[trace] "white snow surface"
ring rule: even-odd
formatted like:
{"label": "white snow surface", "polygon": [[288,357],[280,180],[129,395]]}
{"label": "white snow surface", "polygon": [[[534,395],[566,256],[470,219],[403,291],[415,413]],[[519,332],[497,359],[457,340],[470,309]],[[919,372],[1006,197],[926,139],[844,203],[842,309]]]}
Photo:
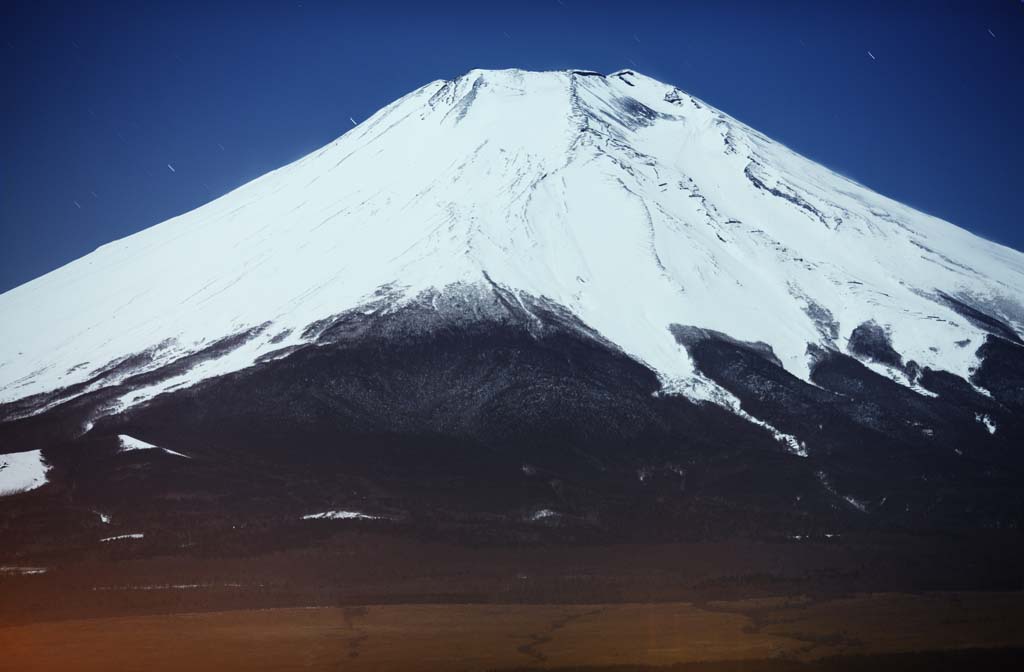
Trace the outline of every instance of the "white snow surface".
{"label": "white snow surface", "polygon": [[212,589],[226,587],[242,587],[241,583],[201,583],[179,584],[158,584],[134,585],[95,586],[90,589],[95,592],[106,591],[150,591],[183,590]]}
{"label": "white snow surface", "polygon": [[303,515],[302,520],[324,520],[328,519],[333,520],[352,519],[375,520],[382,517],[354,511],[340,510],[332,510],[318,513]]}
{"label": "white snow surface", "polygon": [[119,442],[121,447],[121,452],[126,452],[138,450],[142,450],[159,449],[156,445],[137,439],[128,435],[118,435]]}
{"label": "white snow surface", "polygon": [[48,481],[46,474],[50,467],[45,463],[40,449],[18,453],[0,454],[0,496],[10,495],[35,489],[43,485]]}
{"label": "white snow surface", "polygon": [[806,444],[795,436],[782,432],[769,423],[753,416],[742,408],[740,399],[719,384],[698,372],[694,372],[690,378],[683,381],[677,380],[665,386],[662,392],[670,394],[681,394],[696,402],[710,402],[729,410],[748,421],[763,427],[772,435],[774,439],[784,444],[788,452],[794,455],[805,458],[809,456]]}
{"label": "white snow surface", "polygon": [[975,417],[978,422],[984,425],[989,434],[995,434],[998,427],[994,420],[987,414],[976,413]]}
{"label": "white snow surface", "polygon": [[144,538],[144,533],[127,533],[129,534],[124,534],[101,538],[99,542],[105,542],[129,540],[138,540]]}
{"label": "white snow surface", "polygon": [[[667,328],[675,322],[724,332],[737,339],[769,343],[787,370],[807,380],[809,343],[844,349],[851,330],[869,319],[888,328],[896,351],[922,365],[967,377],[986,334],[934,298],[936,290],[970,300],[1024,333],[1024,255],[882,196],[778,144],[737,120],[678,89],[628,70],[603,77],[571,71],[474,70],[456,79],[433,81],[392,103],[323,148],[185,214],[101,247],[76,261],[0,295],[0,404],[89,380],[103,367],[135,353],[150,354],[134,371],[155,368],[235,333],[265,325],[258,335],[234,350],[121,400],[120,409],[164,391],[250,366],[260,354],[303,343],[303,328],[317,320],[367,304],[380,288],[389,287],[390,311],[424,293],[460,283],[487,287],[487,277],[510,290],[558,302],[611,342],[658,372],[666,388],[685,392],[696,378],[693,364]],[[827,309],[839,337],[823,329],[818,308]]]}
{"label": "white snow surface", "polygon": [[45,574],[48,570],[46,567],[32,567],[10,566],[0,566],[0,575],[38,575]]}
{"label": "white snow surface", "polygon": [[158,450],[171,455],[191,459],[188,455],[165,448],[160,447],[127,435],[118,435],[118,437],[121,448],[120,452],[127,452],[139,450]]}

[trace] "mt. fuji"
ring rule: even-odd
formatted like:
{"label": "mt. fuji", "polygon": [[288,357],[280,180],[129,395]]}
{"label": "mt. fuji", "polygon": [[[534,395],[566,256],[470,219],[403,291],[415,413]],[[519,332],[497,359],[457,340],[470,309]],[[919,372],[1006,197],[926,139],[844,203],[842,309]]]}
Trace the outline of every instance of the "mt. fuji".
{"label": "mt. fuji", "polygon": [[[170,530],[175,519],[217,514],[308,517],[339,510],[383,526],[401,521],[459,531],[556,529],[570,535],[675,537],[743,530],[804,531],[812,527],[1016,527],[1024,510],[1020,480],[1024,463],[1024,255],[894,201],[810,161],[696,98],[631,70],[612,73],[473,70],[456,79],[433,81],[389,105],[325,147],[190,212],[108,245],[0,296],[0,454],[37,451],[50,481],[31,494],[41,498],[77,493],[52,520],[118,509],[112,517]],[[121,453],[122,437],[164,450]]]}

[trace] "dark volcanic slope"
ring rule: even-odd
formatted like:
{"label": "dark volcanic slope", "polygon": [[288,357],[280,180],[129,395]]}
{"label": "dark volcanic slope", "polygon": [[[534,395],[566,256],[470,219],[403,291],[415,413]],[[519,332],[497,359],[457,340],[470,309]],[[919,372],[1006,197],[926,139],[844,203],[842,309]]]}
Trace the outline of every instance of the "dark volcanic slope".
{"label": "dark volcanic slope", "polygon": [[[980,351],[985,358],[973,381],[991,397],[956,376],[930,370],[916,371],[918,384],[936,396],[922,395],[879,375],[843,352],[817,351],[812,386],[785,372],[769,349],[708,331],[680,328],[678,335],[705,374],[738,396],[747,412],[805,440],[808,457],[793,455],[766,430],[717,406],[660,394],[656,375],[544,301],[534,301],[528,313],[506,300],[496,287],[491,304],[443,321],[427,301],[381,317],[352,312],[312,326],[317,344],[286,351],[251,368],[161,396],[121,413],[100,418],[84,435],[81,427],[114,392],[103,389],[31,417],[0,423],[0,443],[41,448],[53,467],[47,487],[4,499],[0,512],[11,552],[68,550],[96,545],[99,530],[110,534],[146,531],[150,548],[177,548],[192,530],[226,523],[273,527],[313,513],[340,509],[384,517],[390,529],[465,539],[627,541],[837,533],[844,530],[944,530],[1018,527],[1022,511],[1022,407],[1019,394],[1024,348],[993,335]],[[121,434],[190,456],[185,458],[156,450],[118,452]],[[112,516],[114,526],[99,525],[96,511]],[[979,419],[983,415],[999,428],[993,435]]]}

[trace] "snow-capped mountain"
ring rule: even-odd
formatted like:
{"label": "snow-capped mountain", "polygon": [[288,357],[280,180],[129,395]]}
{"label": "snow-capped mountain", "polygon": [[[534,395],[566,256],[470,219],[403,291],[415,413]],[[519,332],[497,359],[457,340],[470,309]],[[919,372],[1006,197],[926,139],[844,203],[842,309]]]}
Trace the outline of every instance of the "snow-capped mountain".
{"label": "snow-capped mountain", "polygon": [[471,71],[454,81],[433,81],[387,107],[331,144],[189,213],[122,239],[0,297],[3,338],[0,392],[5,402],[83,382],[122,357],[148,353],[147,369],[156,367],[247,329],[261,332],[225,355],[164,382],[167,387],[250,366],[265,353],[310,341],[308,325],[349,309],[386,310],[456,284],[499,287],[558,303],[615,345],[657,371],[666,385],[685,390],[695,371],[668,328],[678,322],[770,344],[786,370],[806,380],[809,374],[808,343],[845,350],[854,327],[872,321],[886,329],[897,352],[919,364],[966,376],[977,363],[975,348],[986,336],[948,297],[984,309],[1019,333],[1024,331],[1024,255],[887,199],[798,155],[680,90],[635,73],[534,72]]}
{"label": "snow-capped mountain", "polygon": [[[317,429],[318,442],[336,432],[467,437],[485,444],[524,416],[578,440],[591,418],[615,424],[609,435],[664,446],[684,436],[710,446],[765,436],[789,459],[838,460],[835,470],[803,465],[810,487],[864,514],[899,499],[877,484],[885,460],[854,468],[841,457],[871,435],[914,453],[940,445],[943,464],[987,441],[1003,447],[1020,433],[1024,255],[886,198],[782,146],[678,88],[626,69],[612,74],[474,70],[456,79],[431,82],[384,108],[330,144],[195,210],[103,247],[0,297],[0,421],[1,453],[120,435],[203,458],[191,443],[242,445],[226,428],[258,407],[266,418],[291,407],[288,422],[334,414],[335,430]],[[509,330],[529,336],[499,368],[517,381],[487,397],[495,378],[466,368],[494,355],[493,343]],[[650,454],[628,469],[677,478],[695,468]],[[181,428],[195,418],[211,418],[241,398],[248,400],[218,421],[218,430]],[[560,408],[549,374],[568,385],[591,385]],[[667,404],[703,417],[682,434]],[[417,349],[407,360],[386,360],[394,344]],[[1005,516],[1005,502],[985,515]]]}

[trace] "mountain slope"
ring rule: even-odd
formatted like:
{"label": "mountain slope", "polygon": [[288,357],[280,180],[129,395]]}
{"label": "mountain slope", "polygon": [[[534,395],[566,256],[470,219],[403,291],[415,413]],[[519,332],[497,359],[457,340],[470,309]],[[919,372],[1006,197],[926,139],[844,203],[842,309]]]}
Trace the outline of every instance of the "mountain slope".
{"label": "mountain slope", "polygon": [[604,337],[658,372],[664,383],[687,390],[694,368],[669,331],[671,323],[693,325],[769,344],[787,370],[807,381],[810,371],[807,343],[846,350],[855,327],[872,321],[886,329],[896,352],[918,364],[964,376],[978,363],[974,352],[992,328],[964,313],[977,310],[1014,337],[1024,330],[1024,256],[888,200],[785,149],[709,106],[671,87],[626,70],[607,77],[571,72],[473,71],[456,80],[433,82],[397,101],[328,146],[185,215],[102,247],[90,255],[0,296],[4,343],[0,358],[0,394],[5,402],[86,381],[127,356],[141,357],[133,370],[154,368],[229,336],[259,328],[258,336],[170,383],[188,382],[249,365],[267,351],[307,342],[309,324],[362,305],[385,311],[422,293],[457,283],[499,286],[558,303]]}
{"label": "mountain slope", "polygon": [[[1021,520],[1024,428],[1024,255],[912,210],[814,164],[705,103],[637,73],[532,72],[475,70],[455,80],[432,82],[390,105],[324,148],[191,212],[114,243],[0,297],[0,453],[41,450],[51,483],[24,496],[74,499],[71,516],[115,509],[115,518],[170,530],[182,520],[291,516],[341,509],[482,534],[538,534],[537,526],[571,527],[577,535],[668,536],[893,526],[1014,527]],[[165,449],[122,455],[123,436]]]}

